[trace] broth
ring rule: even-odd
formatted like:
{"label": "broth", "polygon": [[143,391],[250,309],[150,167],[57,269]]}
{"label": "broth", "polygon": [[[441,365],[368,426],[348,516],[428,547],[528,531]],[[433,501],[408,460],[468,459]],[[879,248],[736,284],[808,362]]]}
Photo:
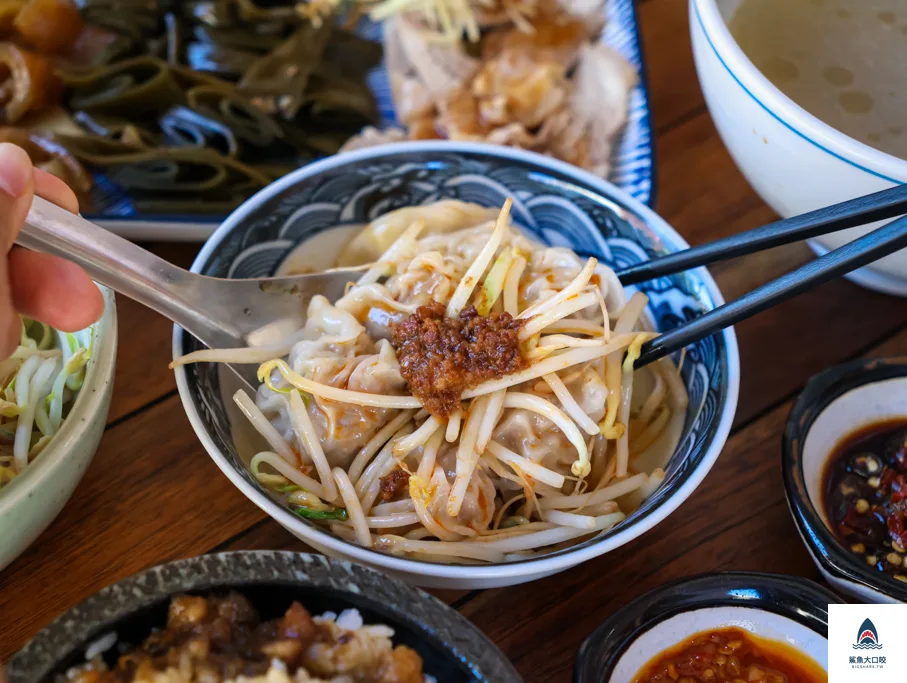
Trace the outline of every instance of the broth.
{"label": "broth", "polygon": [[907,47],[907,4],[902,0],[742,0],[729,23],[731,32],[745,54],[771,82],[801,107],[834,128],[872,147],[907,160],[907,122],[903,116],[907,106]]}

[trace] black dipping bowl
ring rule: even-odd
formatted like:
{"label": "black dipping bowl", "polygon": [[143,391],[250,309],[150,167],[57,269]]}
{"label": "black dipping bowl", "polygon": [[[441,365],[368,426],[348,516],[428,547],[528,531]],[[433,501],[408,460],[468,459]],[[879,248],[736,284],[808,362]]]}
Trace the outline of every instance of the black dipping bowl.
{"label": "black dipping bowl", "polygon": [[[679,615],[716,607],[739,607],[755,610],[749,618],[755,623],[759,623],[759,612],[777,615],[793,621],[827,639],[828,605],[843,602],[832,593],[807,579],[771,574],[734,572],[723,572],[687,578],[663,585],[641,596],[613,614],[585,640],[578,653],[574,670],[574,683],[612,683],[612,676],[622,656],[648,631],[662,622]],[[646,661],[659,654],[662,649],[644,653]]]}
{"label": "black dipping bowl", "polygon": [[823,576],[835,589],[852,595],[863,603],[884,603],[907,602],[907,585],[868,565],[841,542],[828,525],[823,508],[821,478],[833,449],[816,454],[806,450],[806,442],[813,429],[822,432],[817,423],[831,404],[853,392],[861,407],[861,415],[849,414],[846,420],[834,420],[834,433],[825,440],[837,443],[862,426],[903,414],[904,397],[907,392],[907,357],[877,359],[860,359],[827,369],[811,378],[791,410],[784,433],[782,455],[785,492],[797,528],[810,554]]}
{"label": "black dipping bowl", "polygon": [[[69,668],[84,663],[86,647],[104,635],[115,631],[119,642],[137,644],[165,624],[170,597],[180,593],[207,594],[236,589],[249,599],[264,619],[280,617],[295,599],[314,615],[356,607],[367,624],[382,623],[395,629],[394,644],[404,644],[416,650],[424,661],[424,671],[442,683],[522,683],[514,668],[489,639],[458,613],[430,595],[370,569],[318,555],[265,551],[249,551],[200,556],[155,567],[108,587],[74,607],[50,624],[10,660],[7,671],[10,683],[50,683]],[[117,655],[111,654],[111,665]]]}

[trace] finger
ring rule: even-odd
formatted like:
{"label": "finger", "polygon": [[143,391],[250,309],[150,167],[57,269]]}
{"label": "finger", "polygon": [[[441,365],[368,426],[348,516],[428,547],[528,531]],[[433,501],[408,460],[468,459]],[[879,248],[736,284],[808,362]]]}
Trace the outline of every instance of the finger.
{"label": "finger", "polygon": [[3,254],[12,246],[24,221],[32,201],[34,181],[33,168],[30,159],[25,151],[18,147],[9,143],[0,143],[0,205],[0,246]]}
{"label": "finger", "polygon": [[41,169],[34,169],[34,191],[36,195],[48,200],[72,213],[78,213],[79,209],[79,203],[75,194],[64,181],[53,175]]}
{"label": "finger", "polygon": [[12,303],[10,288],[10,282],[7,259],[0,257],[0,360],[8,358],[17,348],[21,334],[21,325],[19,317]]}
{"label": "finger", "polygon": [[18,230],[31,202],[31,188],[33,180],[31,163],[26,153],[16,146],[4,143],[0,145],[0,250],[0,320],[0,358],[6,358],[14,351],[18,344],[20,333],[20,321],[12,302],[9,270],[5,254],[15,239]]}
{"label": "finger", "polygon": [[97,321],[103,313],[104,301],[101,292],[80,267],[58,257],[34,252],[15,246],[9,255],[9,282],[13,282],[11,299],[16,310],[26,316],[36,319],[64,332],[78,331]]}

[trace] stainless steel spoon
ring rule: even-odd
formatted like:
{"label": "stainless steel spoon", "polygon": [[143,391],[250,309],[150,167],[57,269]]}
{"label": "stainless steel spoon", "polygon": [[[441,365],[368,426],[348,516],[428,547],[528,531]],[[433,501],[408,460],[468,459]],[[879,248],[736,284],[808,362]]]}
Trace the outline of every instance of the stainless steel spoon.
{"label": "stainless steel spoon", "polygon": [[[317,293],[333,301],[343,295],[346,284],[360,273],[360,269],[337,269],[321,273],[288,277],[253,279],[222,279],[195,274],[175,266],[134,244],[37,196],[16,242],[23,247],[59,256],[80,265],[96,281],[147,306],[175,322],[210,348],[235,348],[278,343],[303,326],[309,300]],[[257,385],[254,366],[233,367],[248,383]]]}

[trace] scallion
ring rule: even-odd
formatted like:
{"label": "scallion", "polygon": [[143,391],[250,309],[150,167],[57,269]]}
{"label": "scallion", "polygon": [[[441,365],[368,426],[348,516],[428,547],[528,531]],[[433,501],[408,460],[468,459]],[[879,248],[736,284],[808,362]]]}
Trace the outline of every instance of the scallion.
{"label": "scallion", "polygon": [[348,519],[348,514],[346,508],[337,508],[325,510],[318,510],[302,506],[296,506],[289,508],[293,513],[302,518],[312,520],[344,521]]}

